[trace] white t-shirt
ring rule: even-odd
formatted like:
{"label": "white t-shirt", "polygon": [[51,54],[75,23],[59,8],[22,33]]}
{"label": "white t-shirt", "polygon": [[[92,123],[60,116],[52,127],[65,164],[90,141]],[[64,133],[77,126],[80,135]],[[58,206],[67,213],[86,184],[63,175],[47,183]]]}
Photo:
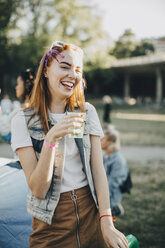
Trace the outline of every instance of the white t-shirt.
{"label": "white t-shirt", "polygon": [[10,114],[10,113],[12,110],[12,101],[9,99],[2,99],[1,102],[1,109],[4,114]]}
{"label": "white t-shirt", "polygon": [[[65,192],[86,186],[88,184],[85,173],[83,171],[83,167],[78,149],[74,139],[70,138],[69,139],[67,134],[66,139],[66,148],[64,168],[62,181],[62,185],[61,192]],[[32,145],[32,143],[29,132],[27,128],[23,111],[21,111],[13,118],[12,123],[12,128],[11,126],[12,133],[12,137],[11,144],[13,151],[17,151],[15,150],[21,147],[33,146]],[[90,134],[102,137],[104,136],[99,119],[97,113],[95,109],[91,104],[87,103],[86,102],[86,107],[88,110],[88,120],[90,128]],[[66,113],[62,114],[56,114],[50,113],[52,118],[57,121],[58,121],[66,115]]]}
{"label": "white t-shirt", "polygon": [[11,121],[14,115],[18,112],[20,108],[16,108],[18,109],[15,109],[9,114],[8,115],[4,113],[0,114],[0,135],[4,136],[9,134],[11,131]]}

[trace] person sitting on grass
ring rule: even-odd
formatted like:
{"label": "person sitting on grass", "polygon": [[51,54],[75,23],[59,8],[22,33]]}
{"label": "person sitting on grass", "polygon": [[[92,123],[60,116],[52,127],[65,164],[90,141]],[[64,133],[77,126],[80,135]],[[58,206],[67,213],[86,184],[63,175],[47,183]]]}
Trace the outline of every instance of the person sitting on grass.
{"label": "person sitting on grass", "polygon": [[121,204],[122,196],[122,194],[121,187],[128,177],[129,171],[126,160],[120,152],[119,153],[120,147],[120,138],[119,133],[115,128],[113,125],[109,125],[104,132],[104,136],[101,140],[101,144],[103,152],[103,161],[107,176],[109,186],[110,198],[111,205],[112,211],[112,215],[117,216],[123,215],[124,213],[124,209]]}

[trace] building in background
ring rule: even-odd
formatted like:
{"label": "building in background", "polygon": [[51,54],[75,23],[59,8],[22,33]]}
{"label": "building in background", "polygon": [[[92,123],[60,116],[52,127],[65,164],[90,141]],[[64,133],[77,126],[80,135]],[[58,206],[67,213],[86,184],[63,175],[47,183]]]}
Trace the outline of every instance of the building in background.
{"label": "building in background", "polygon": [[153,44],[155,51],[156,52],[164,52],[165,54],[165,35],[164,37],[152,39],[149,41]]}

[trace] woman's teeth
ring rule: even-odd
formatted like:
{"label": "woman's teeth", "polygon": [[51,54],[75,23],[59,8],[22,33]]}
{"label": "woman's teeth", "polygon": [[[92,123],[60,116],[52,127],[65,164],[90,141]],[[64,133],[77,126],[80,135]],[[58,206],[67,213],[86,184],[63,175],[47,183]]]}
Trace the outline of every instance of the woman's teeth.
{"label": "woman's teeth", "polygon": [[62,82],[62,85],[67,86],[72,88],[73,87],[73,83],[66,82]]}

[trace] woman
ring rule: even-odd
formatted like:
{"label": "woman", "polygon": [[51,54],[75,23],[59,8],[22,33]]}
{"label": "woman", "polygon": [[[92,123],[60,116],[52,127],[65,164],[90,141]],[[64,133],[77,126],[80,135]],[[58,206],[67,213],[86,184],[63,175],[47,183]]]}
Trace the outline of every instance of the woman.
{"label": "woman", "polygon": [[[103,235],[107,247],[123,248],[128,247],[128,243],[124,235],[114,228],[109,202],[108,186],[102,160],[102,154],[101,150],[100,139],[103,135],[99,120],[94,107],[88,103],[84,103],[84,81],[82,77],[83,61],[83,50],[73,45],[55,41],[42,59],[37,74],[29,108],[17,114],[13,120],[12,125],[12,146],[17,152],[24,170],[30,190],[28,197],[27,207],[29,212],[33,217],[33,232],[30,236],[30,247],[64,247],[100,247],[104,247]],[[70,139],[67,134],[79,133],[82,125],[84,121],[80,112],[86,112],[86,120],[84,131],[83,139]],[[77,111],[77,116],[66,115],[68,111]],[[100,214],[100,224],[98,222]],[[101,226],[102,235],[100,231]]]}
{"label": "woman", "polygon": [[4,99],[1,101],[2,113],[0,116],[0,134],[4,140],[6,142],[10,144],[11,140],[11,121],[13,117],[21,107],[27,107],[28,105],[34,83],[34,74],[32,70],[30,69],[25,69],[27,70],[23,72],[18,76],[17,80],[16,93],[16,97],[22,100],[22,104],[20,106],[20,102],[16,101],[11,102],[11,101],[7,95],[5,95]]}
{"label": "woman", "polygon": [[15,90],[16,88],[16,97],[22,100],[23,101],[22,106],[23,107],[27,107],[29,102],[29,97],[30,99],[31,94],[34,84],[34,72],[30,69],[26,69],[26,71],[22,72],[17,78],[17,84]]}

